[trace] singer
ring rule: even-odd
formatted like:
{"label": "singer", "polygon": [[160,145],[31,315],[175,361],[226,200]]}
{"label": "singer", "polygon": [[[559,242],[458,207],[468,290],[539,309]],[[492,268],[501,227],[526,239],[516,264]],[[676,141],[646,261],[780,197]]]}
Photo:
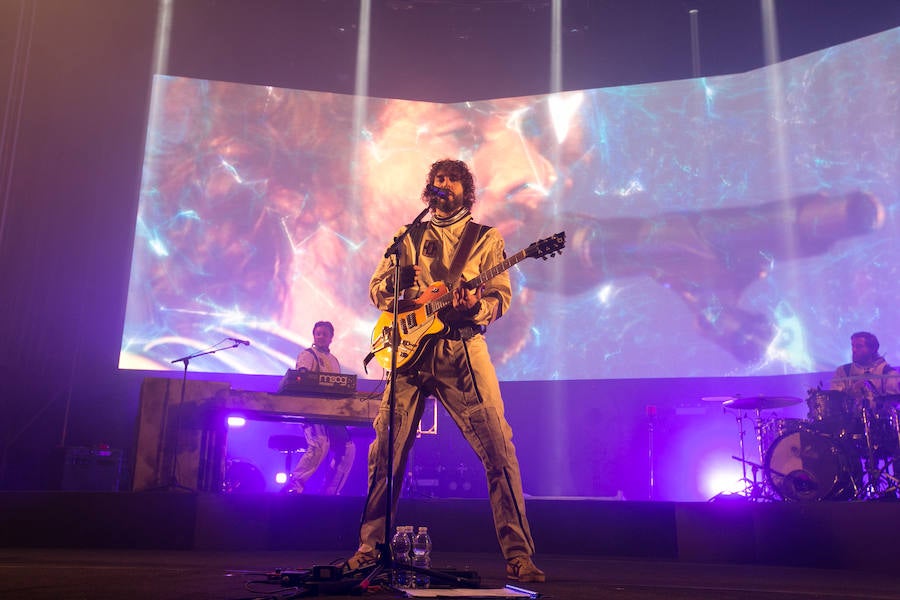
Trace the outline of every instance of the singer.
{"label": "singer", "polygon": [[[450,329],[425,349],[413,369],[396,373],[395,388],[393,487],[392,507],[396,508],[402,486],[406,464],[428,395],[438,398],[484,465],[497,535],[510,579],[526,582],[543,582],[546,575],[533,563],[534,546],[526,514],[520,472],[510,426],[506,420],[498,381],[484,337],[485,328],[508,311],[512,295],[509,275],[505,271],[472,291],[456,284],[463,280],[471,280],[504,260],[505,241],[496,228],[475,224],[470,211],[475,201],[475,181],[467,165],[462,161],[446,159],[432,163],[421,198],[431,208],[432,218],[418,225],[402,241],[399,257],[402,267],[400,288],[404,298],[411,298],[438,281],[446,283],[452,291],[452,305],[444,309],[443,319]],[[369,450],[369,487],[360,530],[359,549],[346,563],[351,571],[379,560],[378,546],[386,542],[385,527],[390,398],[389,384],[374,422],[376,437]],[[393,255],[381,261],[370,281],[370,299],[381,311],[392,310],[394,287],[391,278]]]}

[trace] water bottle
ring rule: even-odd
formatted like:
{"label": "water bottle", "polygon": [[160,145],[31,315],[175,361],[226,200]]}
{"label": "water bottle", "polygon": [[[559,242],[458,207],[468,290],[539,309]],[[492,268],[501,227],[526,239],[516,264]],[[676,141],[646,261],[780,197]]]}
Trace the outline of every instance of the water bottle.
{"label": "water bottle", "polygon": [[392,584],[395,588],[402,589],[411,587],[411,573],[403,567],[411,565],[411,538],[412,526],[397,526],[396,531],[391,541],[391,551],[394,562],[394,568],[392,574]]}
{"label": "water bottle", "polygon": [[[412,542],[412,549],[413,553],[412,562],[413,566],[430,570],[431,568],[431,558],[432,542],[427,527],[420,526]],[[414,572],[414,584],[415,588],[426,588],[430,587],[430,577],[426,574]]]}

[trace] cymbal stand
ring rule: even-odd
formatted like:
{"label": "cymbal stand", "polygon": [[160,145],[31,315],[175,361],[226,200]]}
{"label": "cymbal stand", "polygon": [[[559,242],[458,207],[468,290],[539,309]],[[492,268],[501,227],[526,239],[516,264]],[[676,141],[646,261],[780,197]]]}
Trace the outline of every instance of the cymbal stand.
{"label": "cymbal stand", "polygon": [[757,448],[759,457],[761,462],[765,462],[765,456],[766,450],[763,446],[763,431],[761,411],[758,407],[755,411],[756,413],[754,428],[756,435]]}
{"label": "cymbal stand", "polygon": [[864,429],[864,437],[866,444],[866,449],[865,456],[863,460],[865,465],[865,484],[860,492],[866,500],[877,496],[878,482],[880,478],[880,470],[877,465],[878,461],[875,457],[875,452],[871,421],[869,410],[866,402],[862,402],[860,408],[860,414]]}
{"label": "cymbal stand", "polygon": [[897,444],[895,454],[889,457],[884,460],[885,464],[882,470],[882,477],[886,479],[892,485],[885,490],[884,493],[890,493],[896,497],[900,497],[900,480],[896,476],[895,464],[896,452],[900,452],[900,416],[895,406],[891,406],[888,410],[892,431],[896,438],[895,440]]}
{"label": "cymbal stand", "polygon": [[[745,411],[738,410],[736,420],[739,430],[739,440],[740,456],[732,456],[732,458],[739,461],[742,465],[743,475],[741,482],[746,485],[743,491],[743,495],[750,499],[758,499],[763,498],[762,487],[758,480],[758,475],[759,465],[746,459],[746,453],[745,442],[746,430],[743,422],[745,418],[748,418]],[[757,435],[758,445],[761,449],[761,436],[758,424],[760,411],[756,408],[757,418],[757,424],[754,425]],[[747,469],[747,464],[751,465],[752,476],[752,480],[748,478]]]}
{"label": "cymbal stand", "polygon": [[[858,493],[864,499],[880,499],[890,494],[896,496],[900,490],[900,480],[892,473],[894,461],[889,456],[880,461],[875,455],[875,442],[872,424],[872,419],[869,408],[864,404],[861,408],[861,415],[864,428],[864,438],[866,442],[866,455],[864,459],[866,483]],[[900,444],[900,425],[896,409],[892,407],[890,411],[890,419],[892,427],[898,438],[898,444]]]}
{"label": "cymbal stand", "polygon": [[[751,482],[747,478],[746,456],[745,447],[745,437],[746,433],[743,422],[744,416],[743,412],[739,411],[736,419],[739,429],[739,437],[740,459],[742,467],[743,476],[741,480],[742,483],[748,484]],[[745,495],[747,491],[747,488],[745,488]]]}

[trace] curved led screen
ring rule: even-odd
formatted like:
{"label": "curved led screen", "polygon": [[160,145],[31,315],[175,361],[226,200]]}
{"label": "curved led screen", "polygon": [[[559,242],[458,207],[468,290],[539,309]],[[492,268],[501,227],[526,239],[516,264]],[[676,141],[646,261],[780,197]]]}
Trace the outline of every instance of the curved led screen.
{"label": "curved led screen", "polygon": [[[848,359],[848,334],[865,328],[879,334],[889,355],[891,333],[898,331],[898,153],[900,30],[894,30],[745,74],[456,104],[443,104],[371,98],[163,76],[155,77],[120,365],[128,369],[180,369],[172,360],[210,348],[224,349],[190,363],[193,371],[279,374],[292,365],[299,349],[310,344],[313,322],[330,319],[337,329],[332,347],[347,371],[360,374],[378,312],[368,301],[368,281],[392,236],[424,208],[420,196],[430,162],[445,157],[462,158],[474,169],[477,188],[476,219],[501,229],[510,254],[558,231],[566,231],[567,249],[549,260],[525,260],[511,269],[515,295],[512,308],[487,333],[500,378],[506,380],[587,379],[770,375],[828,370]],[[232,348],[226,338],[247,339],[252,345]]]}

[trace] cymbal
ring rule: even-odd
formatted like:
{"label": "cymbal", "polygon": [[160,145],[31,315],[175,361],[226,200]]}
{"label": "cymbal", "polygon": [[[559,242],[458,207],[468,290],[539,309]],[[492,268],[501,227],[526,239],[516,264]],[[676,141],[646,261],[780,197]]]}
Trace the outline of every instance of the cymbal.
{"label": "cymbal", "polygon": [[723,406],[736,409],[757,409],[761,410],[779,408],[801,403],[803,401],[799,398],[782,396],[752,396],[748,397],[740,397],[724,402]]}
{"label": "cymbal", "polygon": [[722,403],[736,399],[732,396],[707,396],[700,399],[705,402],[717,402]]}

